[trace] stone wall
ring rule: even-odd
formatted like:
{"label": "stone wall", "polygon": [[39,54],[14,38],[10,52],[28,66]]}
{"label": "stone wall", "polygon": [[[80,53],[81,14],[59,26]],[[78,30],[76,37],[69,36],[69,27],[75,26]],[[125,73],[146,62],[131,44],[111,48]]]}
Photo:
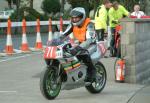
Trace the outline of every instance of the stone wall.
{"label": "stone wall", "polygon": [[125,58],[126,60],[126,70],[125,81],[131,83],[145,84],[150,83],[150,19],[123,19],[121,22],[122,27],[123,25],[123,29],[121,32],[121,56]]}

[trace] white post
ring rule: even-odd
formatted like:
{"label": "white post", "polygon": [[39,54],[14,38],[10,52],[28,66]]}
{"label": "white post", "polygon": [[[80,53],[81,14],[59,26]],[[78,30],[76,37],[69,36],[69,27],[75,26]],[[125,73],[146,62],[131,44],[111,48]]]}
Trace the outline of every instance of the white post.
{"label": "white post", "polygon": [[109,25],[107,28],[108,35],[107,40],[107,47],[110,47],[111,37],[112,39],[111,34],[111,29]]}

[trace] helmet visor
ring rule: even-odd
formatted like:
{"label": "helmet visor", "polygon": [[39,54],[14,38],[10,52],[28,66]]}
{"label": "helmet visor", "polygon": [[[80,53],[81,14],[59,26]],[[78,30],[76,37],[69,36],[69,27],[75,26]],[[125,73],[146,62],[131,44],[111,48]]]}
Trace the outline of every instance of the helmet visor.
{"label": "helmet visor", "polygon": [[71,17],[82,17],[83,15],[81,12],[74,10],[70,13]]}
{"label": "helmet visor", "polygon": [[71,17],[71,21],[74,23],[80,22],[79,21],[83,18],[80,17]]}

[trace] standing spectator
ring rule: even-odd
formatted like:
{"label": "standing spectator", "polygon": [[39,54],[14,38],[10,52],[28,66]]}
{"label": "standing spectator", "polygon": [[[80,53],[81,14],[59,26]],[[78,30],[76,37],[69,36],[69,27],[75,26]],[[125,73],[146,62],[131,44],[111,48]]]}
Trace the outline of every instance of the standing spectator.
{"label": "standing spectator", "polygon": [[104,39],[104,31],[106,30],[107,26],[107,17],[108,13],[107,12],[107,8],[110,8],[111,6],[111,4],[109,0],[103,0],[103,4],[98,7],[96,12],[95,15],[95,27],[98,39],[98,41],[103,41]]}
{"label": "standing spectator", "polygon": [[113,3],[113,4],[109,11],[109,24],[111,28],[111,34],[112,36],[110,44],[110,56],[116,56],[116,52],[117,52],[115,48],[115,34],[114,36],[115,32],[115,28],[118,24],[120,19],[126,16],[129,16],[129,12],[121,5],[116,1],[114,2]]}
{"label": "standing spectator", "polygon": [[140,11],[140,5],[136,4],[135,6],[134,4],[134,12],[131,13],[131,16],[136,16],[138,18],[142,17],[140,16],[145,16],[145,13],[142,11]]}

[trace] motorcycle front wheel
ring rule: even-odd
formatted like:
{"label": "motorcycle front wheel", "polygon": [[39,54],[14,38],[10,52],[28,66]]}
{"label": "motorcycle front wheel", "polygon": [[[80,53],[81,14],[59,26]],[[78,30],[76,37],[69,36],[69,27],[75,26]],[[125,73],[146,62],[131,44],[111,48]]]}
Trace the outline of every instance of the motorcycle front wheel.
{"label": "motorcycle front wheel", "polygon": [[60,92],[61,88],[62,81],[61,81],[60,77],[56,77],[56,72],[54,68],[56,68],[52,66],[47,68],[46,69],[41,75],[40,80],[40,88],[41,92],[46,99],[51,100],[56,98]]}
{"label": "motorcycle front wheel", "polygon": [[104,65],[100,62],[99,62],[95,64],[96,71],[97,73],[96,74],[96,78],[95,82],[94,82],[91,84],[87,86],[84,87],[91,93],[100,93],[104,88],[106,83],[107,77],[106,69],[105,69]]}

